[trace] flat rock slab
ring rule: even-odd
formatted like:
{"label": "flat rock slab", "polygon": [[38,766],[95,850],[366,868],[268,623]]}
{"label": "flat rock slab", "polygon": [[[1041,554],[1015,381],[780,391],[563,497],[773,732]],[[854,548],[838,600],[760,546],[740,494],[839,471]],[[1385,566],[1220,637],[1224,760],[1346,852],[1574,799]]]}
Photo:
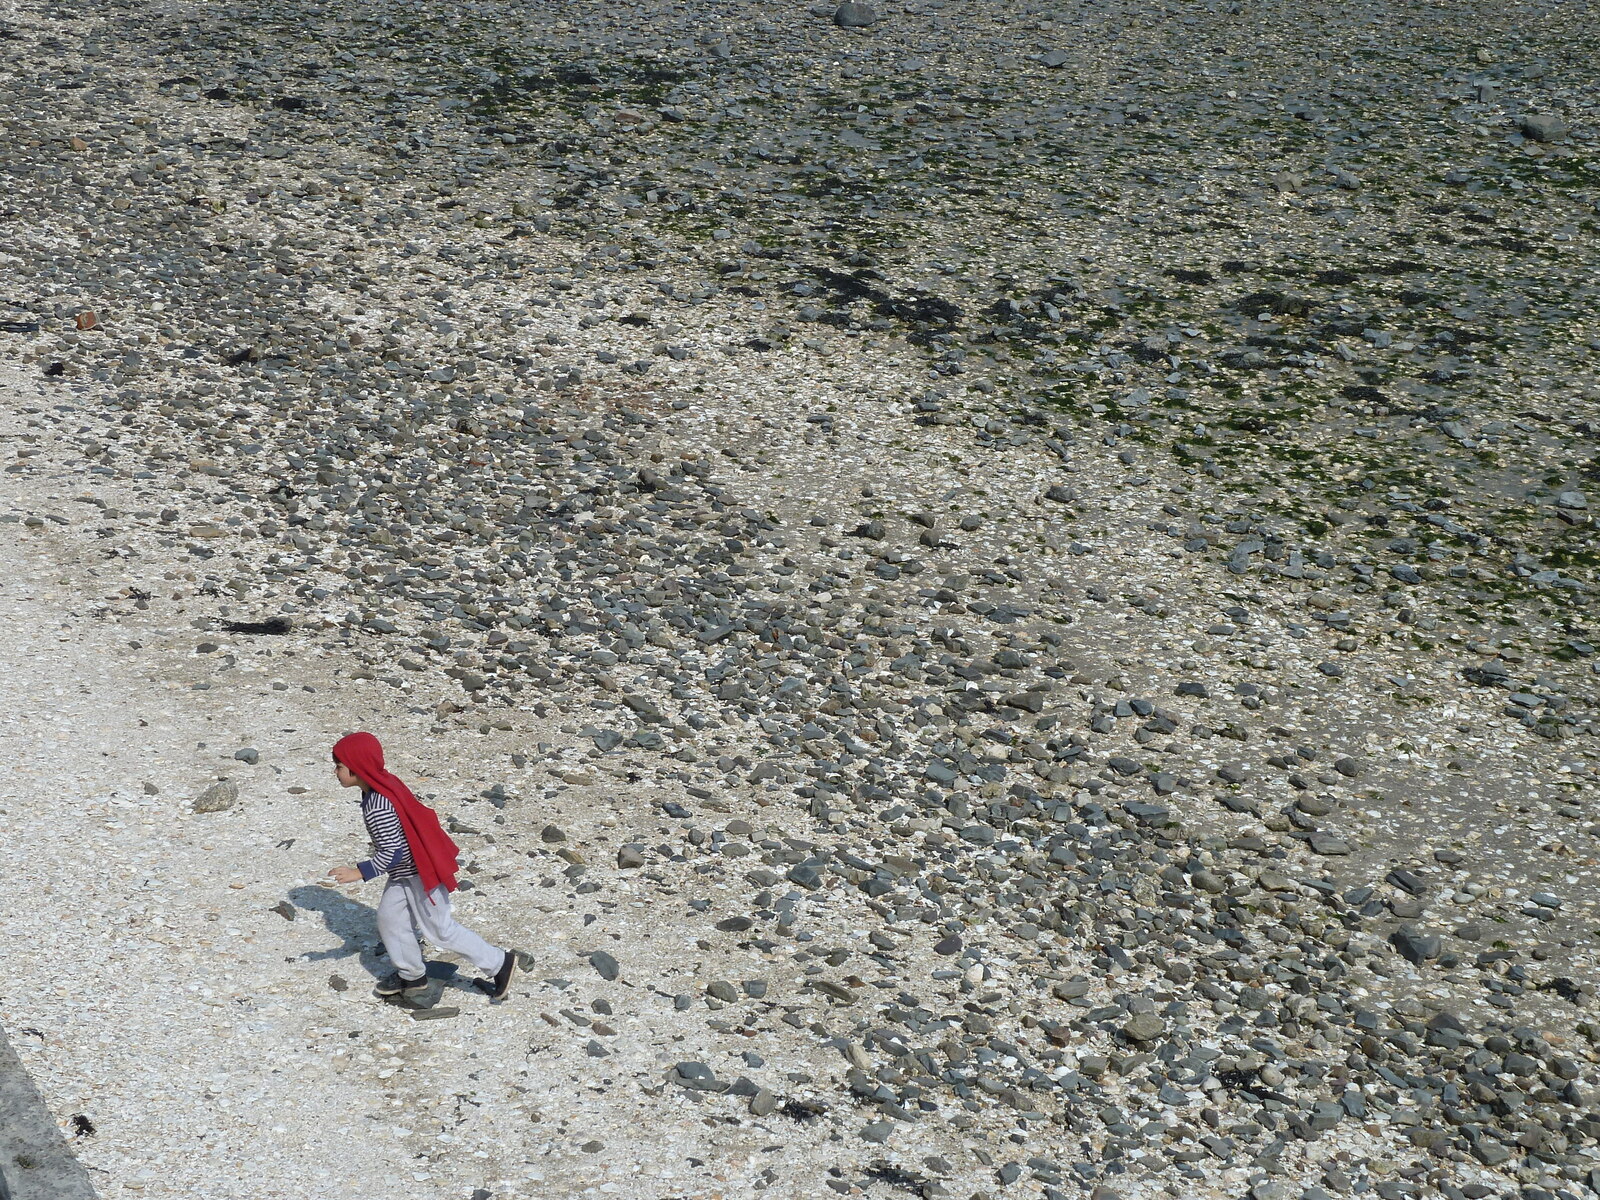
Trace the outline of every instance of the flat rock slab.
{"label": "flat rock slab", "polygon": [[410,1014],[413,1021],[441,1020],[458,1017],[460,1013],[460,1008],[451,1006],[440,1006],[413,1010]]}
{"label": "flat rock slab", "polygon": [[77,1162],[4,1033],[0,1029],[0,1200],[94,1200],[94,1192],[85,1171]]}

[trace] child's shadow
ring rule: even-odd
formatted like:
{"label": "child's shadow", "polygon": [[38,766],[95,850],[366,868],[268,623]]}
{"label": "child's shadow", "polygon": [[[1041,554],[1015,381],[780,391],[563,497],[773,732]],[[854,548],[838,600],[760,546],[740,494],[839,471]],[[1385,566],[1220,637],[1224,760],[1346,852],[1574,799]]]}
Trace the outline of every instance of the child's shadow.
{"label": "child's shadow", "polygon": [[[318,913],[329,932],[340,938],[342,943],[339,947],[301,954],[301,961],[312,962],[355,957],[366,971],[376,979],[387,975],[392,967],[377,931],[375,910],[332,888],[303,884],[290,890],[287,897],[298,909]],[[454,982],[459,968],[454,964],[429,961],[426,967],[428,977],[448,983]]]}
{"label": "child's shadow", "polygon": [[335,889],[320,886],[302,885],[289,890],[288,898],[298,909],[319,914],[327,930],[342,940],[340,947],[306,953],[300,956],[305,961],[320,961],[356,957],[363,968],[376,978],[386,974],[387,957],[376,931],[376,913],[371,907],[349,898]]}

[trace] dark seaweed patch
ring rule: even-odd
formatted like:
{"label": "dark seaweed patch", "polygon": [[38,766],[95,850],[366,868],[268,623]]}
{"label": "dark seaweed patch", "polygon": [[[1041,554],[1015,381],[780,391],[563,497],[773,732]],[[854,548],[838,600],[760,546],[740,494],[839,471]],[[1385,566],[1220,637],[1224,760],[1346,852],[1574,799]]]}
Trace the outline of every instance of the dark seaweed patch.
{"label": "dark seaweed patch", "polygon": [[875,1163],[867,1168],[864,1175],[870,1180],[904,1189],[920,1196],[925,1182],[919,1177],[891,1164],[883,1163]]}
{"label": "dark seaweed patch", "polygon": [[1277,291],[1264,290],[1251,293],[1239,298],[1233,305],[1237,310],[1250,316],[1275,315],[1285,315],[1304,316],[1312,309],[1312,302],[1305,298]]}
{"label": "dark seaweed patch", "polygon": [[1574,1004],[1579,1004],[1583,994],[1571,979],[1566,977],[1559,977],[1537,986],[1538,990],[1554,993],[1562,999]]}
{"label": "dark seaweed patch", "polygon": [[1346,385],[1340,389],[1341,395],[1352,401],[1363,403],[1382,404],[1389,402],[1387,396],[1376,387],[1365,385]]}
{"label": "dark seaweed patch", "polygon": [[[899,295],[874,285],[867,269],[849,273],[819,267],[813,269],[813,275],[831,291],[834,303],[845,307],[858,300],[867,302],[874,313],[882,317],[896,319],[916,327],[907,337],[913,343],[924,344],[938,333],[947,332],[962,318],[963,310],[946,299],[915,289]],[[848,312],[823,313],[818,319],[822,324],[847,325],[850,319]]]}
{"label": "dark seaweed patch", "polygon": [[1396,276],[1419,272],[1427,269],[1423,263],[1407,260],[1399,260],[1388,263],[1374,264],[1366,269],[1370,273],[1385,276]]}
{"label": "dark seaweed patch", "polygon": [[287,618],[277,617],[258,622],[242,621],[223,621],[221,627],[225,632],[248,635],[284,635],[290,633],[293,626]]}
{"label": "dark seaweed patch", "polygon": [[803,1123],[808,1123],[827,1113],[830,1108],[822,1102],[792,1099],[785,1102],[777,1111],[784,1116]]}

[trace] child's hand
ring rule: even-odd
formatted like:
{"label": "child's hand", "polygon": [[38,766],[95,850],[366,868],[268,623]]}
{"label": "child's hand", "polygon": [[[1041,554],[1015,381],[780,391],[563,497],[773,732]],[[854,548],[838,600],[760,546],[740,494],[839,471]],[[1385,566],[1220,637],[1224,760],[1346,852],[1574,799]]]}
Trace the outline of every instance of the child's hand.
{"label": "child's hand", "polygon": [[344,866],[331,869],[327,874],[337,883],[344,884],[356,882],[362,878],[359,870],[352,866]]}

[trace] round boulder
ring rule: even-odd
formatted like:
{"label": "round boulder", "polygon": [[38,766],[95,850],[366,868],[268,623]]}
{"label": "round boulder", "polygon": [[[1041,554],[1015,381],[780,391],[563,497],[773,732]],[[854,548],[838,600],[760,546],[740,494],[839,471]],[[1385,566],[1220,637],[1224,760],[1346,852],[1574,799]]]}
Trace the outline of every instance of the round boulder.
{"label": "round boulder", "polygon": [[846,0],[838,6],[833,17],[834,24],[842,28],[862,28],[870,26],[878,21],[878,15],[871,6],[858,0]]}

